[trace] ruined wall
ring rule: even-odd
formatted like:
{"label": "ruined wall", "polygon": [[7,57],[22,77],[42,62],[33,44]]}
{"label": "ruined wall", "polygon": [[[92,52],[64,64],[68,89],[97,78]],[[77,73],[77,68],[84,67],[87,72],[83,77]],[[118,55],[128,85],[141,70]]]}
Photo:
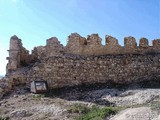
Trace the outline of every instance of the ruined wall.
{"label": "ruined wall", "polygon": [[60,44],[60,43],[56,37],[51,37],[53,38],[48,39],[46,45],[46,53],[48,57],[57,56],[62,56],[63,54],[64,49],[62,44]]}
{"label": "ruined wall", "polygon": [[49,84],[50,87],[54,88],[66,86],[71,86],[83,84],[98,83],[106,83],[111,81],[116,83],[125,84],[139,81],[148,80],[152,80],[155,78],[160,77],[160,55],[128,55],[112,55],[108,56],[100,56],[94,57],[92,56],[88,57],[76,56],[54,57],[45,59],[34,65],[33,67],[28,74],[29,78],[28,80],[47,80]]}
{"label": "ruined wall", "polygon": [[71,54],[88,56],[97,55],[104,55],[108,54],[112,55],[121,54],[144,54],[150,52],[159,52],[160,50],[160,39],[153,40],[152,44],[154,45],[150,46],[149,47],[148,41],[149,40],[145,38],[141,38],[138,46],[135,38],[131,36],[127,37],[124,38],[124,46],[119,45],[118,40],[112,36],[106,35],[105,40],[105,45],[102,45],[101,41],[102,41],[98,34],[92,34],[87,36],[89,37],[85,38],[76,33],[72,33],[68,38],[68,40],[67,44],[64,48],[64,53]]}
{"label": "ruined wall", "polygon": [[37,46],[39,47],[34,47],[33,51],[32,49],[32,54],[30,55],[31,61],[35,62],[36,61],[39,59],[43,59],[41,58],[46,57],[46,51],[45,46]]}
{"label": "ruined wall", "polygon": [[27,65],[27,62],[28,64],[30,60],[29,55],[29,51],[24,48],[22,43],[21,40],[22,39],[20,39],[16,36],[15,35],[11,37],[10,40],[10,46],[8,51],[9,53],[9,57],[7,57],[8,62],[7,67],[7,73],[9,73],[13,71],[15,71],[18,69],[16,68],[22,67]]}
{"label": "ruined wall", "polygon": [[76,33],[72,33],[68,38],[68,44],[64,47],[55,36],[46,40],[46,46],[41,46],[35,47],[30,54],[23,46],[20,39],[16,36],[11,37],[9,55],[8,59],[9,61],[7,66],[8,70],[15,71],[10,74],[11,78],[20,83],[29,83],[34,80],[47,80],[51,88],[54,88],[66,86],[70,86],[83,84],[100,83],[113,82],[122,84],[129,83],[146,80],[152,80],[160,78],[160,39],[156,39],[152,41],[153,46],[149,46],[147,38],[141,38],[138,46],[135,39],[135,38],[130,36],[124,38],[124,46],[120,46],[117,39],[111,36],[105,36],[106,44],[104,45],[101,44],[102,39],[100,38],[98,34],[92,34],[85,38]]}
{"label": "ruined wall", "polygon": [[64,52],[66,53],[80,55],[101,55],[105,54],[105,50],[103,45],[101,43],[102,39],[100,38],[98,34],[92,34],[87,36],[87,38],[85,38],[81,36],[77,33],[72,33],[68,38],[68,42],[66,46],[65,45],[65,50]]}
{"label": "ruined wall", "polygon": [[65,53],[79,54],[83,54],[84,52],[85,47],[87,44],[86,38],[82,37],[77,33],[72,33],[69,37],[68,35],[67,45],[65,47]]}
{"label": "ruined wall", "polygon": [[105,48],[105,52],[103,53],[108,54],[119,54],[123,53],[123,47],[120,46],[117,39],[111,36],[106,35],[105,40],[106,43]]}
{"label": "ruined wall", "polygon": [[9,53],[9,57],[7,58],[9,62],[8,63],[7,67],[7,71],[12,70],[16,70],[17,68],[20,64],[20,58],[19,54],[21,42],[18,38],[17,36],[12,36],[10,40],[10,46],[8,51]]}

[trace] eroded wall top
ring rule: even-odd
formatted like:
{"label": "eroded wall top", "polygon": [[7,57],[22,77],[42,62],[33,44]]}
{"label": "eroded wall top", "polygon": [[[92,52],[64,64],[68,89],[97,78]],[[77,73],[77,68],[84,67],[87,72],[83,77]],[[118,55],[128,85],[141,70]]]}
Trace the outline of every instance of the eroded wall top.
{"label": "eroded wall top", "polygon": [[7,70],[15,70],[20,67],[22,67],[30,63],[31,62],[35,62],[36,60],[40,60],[47,57],[62,56],[66,54],[71,54],[88,56],[95,55],[104,55],[111,54],[109,55],[116,54],[141,54],[156,53],[160,53],[160,39],[156,39],[152,41],[152,46],[149,46],[148,39],[144,38],[141,38],[138,46],[135,38],[131,36],[127,37],[124,38],[124,46],[119,45],[118,40],[115,38],[111,36],[107,35],[105,37],[105,45],[102,45],[102,38],[97,34],[92,34],[87,36],[87,38],[81,36],[77,33],[72,33],[72,34],[68,36],[67,46],[63,46],[60,42],[57,37],[52,37],[46,40],[46,45],[44,46],[40,46],[36,47],[33,49],[31,54],[29,54],[29,51],[25,48],[24,48],[22,43],[20,39],[16,36],[12,36],[10,40],[9,57],[7,58],[9,61],[7,66]]}

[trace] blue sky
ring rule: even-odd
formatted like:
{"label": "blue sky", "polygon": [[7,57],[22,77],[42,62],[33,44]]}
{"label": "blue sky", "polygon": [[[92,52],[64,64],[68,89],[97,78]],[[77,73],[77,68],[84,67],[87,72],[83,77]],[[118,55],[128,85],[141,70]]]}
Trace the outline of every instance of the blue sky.
{"label": "blue sky", "polygon": [[23,40],[23,46],[30,50],[35,46],[44,45],[46,44],[46,39],[56,35],[63,45],[66,45],[67,36],[74,32],[76,32],[85,37],[90,34],[94,33],[98,33],[103,40],[104,45],[104,41],[105,35],[110,35],[116,37],[121,45],[123,45],[123,38],[126,36],[134,36],[138,41],[141,37],[145,37],[149,39],[150,44],[152,39],[160,38],[160,0],[0,0],[0,52],[1,50],[0,59],[0,74],[5,74],[6,58],[8,55],[7,51],[9,47],[9,40],[12,35],[16,35]]}

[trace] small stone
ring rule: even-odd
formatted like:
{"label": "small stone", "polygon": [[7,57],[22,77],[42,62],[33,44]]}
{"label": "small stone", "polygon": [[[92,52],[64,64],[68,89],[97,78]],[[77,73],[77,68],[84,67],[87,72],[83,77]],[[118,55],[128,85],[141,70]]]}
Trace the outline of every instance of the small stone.
{"label": "small stone", "polygon": [[12,97],[17,98],[18,98],[18,95],[15,95]]}
{"label": "small stone", "polygon": [[12,112],[11,111],[10,117],[26,117],[32,115],[28,112],[30,111],[24,110],[16,110]]}

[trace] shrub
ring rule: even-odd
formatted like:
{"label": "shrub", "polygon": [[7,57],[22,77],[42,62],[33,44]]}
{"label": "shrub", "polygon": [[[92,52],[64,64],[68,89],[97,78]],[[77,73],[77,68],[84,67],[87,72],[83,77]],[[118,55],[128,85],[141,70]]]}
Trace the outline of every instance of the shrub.
{"label": "shrub", "polygon": [[36,94],[38,95],[33,95],[32,98],[38,100],[42,100],[40,99],[45,97],[45,95],[41,94]]}
{"label": "shrub", "polygon": [[88,112],[89,110],[89,108],[84,105],[80,104],[76,104],[68,108],[68,112],[71,113],[77,113],[84,114]]}
{"label": "shrub", "polygon": [[[79,110],[82,111],[79,113],[82,113],[80,116],[75,118],[75,120],[102,120],[108,116],[116,114],[118,111],[119,110],[111,107],[98,108],[100,107],[93,106],[93,107],[89,109],[90,108],[85,108],[85,111],[84,108]],[[80,106],[79,108],[81,108]]]}
{"label": "shrub", "polygon": [[150,104],[152,110],[158,111],[160,114],[160,102],[155,102]]}

